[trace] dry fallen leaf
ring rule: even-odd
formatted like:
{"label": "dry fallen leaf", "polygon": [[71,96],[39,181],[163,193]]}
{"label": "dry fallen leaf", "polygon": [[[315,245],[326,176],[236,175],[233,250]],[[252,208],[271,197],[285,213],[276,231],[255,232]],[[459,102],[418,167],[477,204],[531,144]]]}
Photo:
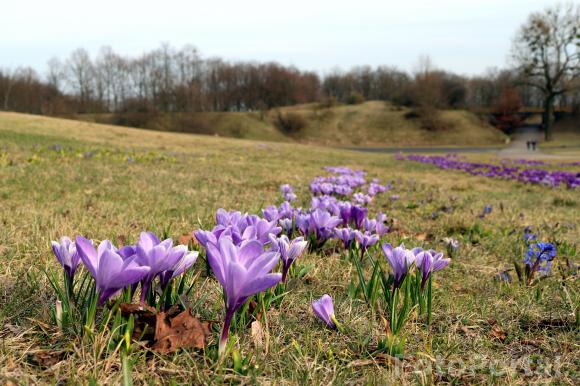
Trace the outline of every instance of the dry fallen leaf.
{"label": "dry fallen leaf", "polygon": [[132,314],[142,316],[148,316],[153,317],[158,313],[154,308],[144,304],[122,303],[119,306],[120,310],[123,315],[127,315]]}
{"label": "dry fallen leaf", "polygon": [[43,351],[37,351],[31,354],[30,358],[30,362],[44,368],[48,368],[53,366],[61,361],[64,357],[65,351],[59,350],[61,351],[52,351],[47,350]]}
{"label": "dry fallen leaf", "polygon": [[179,238],[179,243],[182,245],[188,246],[191,241],[193,246],[194,245],[198,242],[197,241],[193,235],[194,234],[182,234]]}
{"label": "dry fallen leaf", "polygon": [[492,327],[490,332],[489,333],[490,337],[500,340],[502,343],[507,337],[506,333],[503,330],[497,323],[495,320],[491,319],[488,321],[491,326]]}
{"label": "dry fallen leaf", "polygon": [[204,348],[208,339],[211,335],[210,322],[203,322],[191,315],[189,308],[170,319],[166,313],[162,312],[158,313],[156,317],[156,325],[154,338],[155,342],[152,347],[156,351],[163,353],[167,353],[174,352],[180,348]]}
{"label": "dry fallen leaf", "polygon": [[157,312],[155,308],[142,304],[133,304],[123,303],[119,306],[123,315],[135,315],[135,327],[133,333],[133,339],[140,340],[149,341],[153,350],[163,353],[167,353],[174,352],[180,348],[204,348],[208,338],[211,334],[210,327],[211,322],[203,322],[191,315],[190,309],[180,312],[179,306],[175,305],[165,312]]}
{"label": "dry fallen leaf", "polygon": [[419,233],[415,235],[415,238],[419,241],[425,241],[427,238],[427,233]]}

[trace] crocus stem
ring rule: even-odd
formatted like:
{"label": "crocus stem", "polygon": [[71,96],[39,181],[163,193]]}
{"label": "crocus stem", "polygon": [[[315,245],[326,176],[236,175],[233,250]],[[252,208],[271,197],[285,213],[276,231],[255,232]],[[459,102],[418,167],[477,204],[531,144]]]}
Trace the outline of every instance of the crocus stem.
{"label": "crocus stem", "polygon": [[333,313],[330,317],[331,320],[335,325],[339,332],[344,333],[344,328],[341,323],[340,324]]}
{"label": "crocus stem", "polygon": [[227,309],[226,314],[224,321],[224,324],[219,344],[219,353],[220,357],[224,354],[226,349],[228,338],[231,321],[234,314],[235,313]]}
{"label": "crocus stem", "polygon": [[290,266],[284,266],[282,274],[281,283],[285,284],[286,283],[286,279]]}
{"label": "crocus stem", "polygon": [[141,294],[140,299],[141,303],[144,303],[150,286],[148,282],[142,282],[141,289]]}

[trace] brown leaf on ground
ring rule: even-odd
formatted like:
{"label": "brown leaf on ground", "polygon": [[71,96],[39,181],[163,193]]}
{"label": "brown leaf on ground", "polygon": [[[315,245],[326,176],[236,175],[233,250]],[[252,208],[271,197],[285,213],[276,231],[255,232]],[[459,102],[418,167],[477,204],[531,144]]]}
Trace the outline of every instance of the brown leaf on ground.
{"label": "brown leaf on ground", "polygon": [[153,317],[158,313],[154,308],[144,304],[122,303],[119,306],[120,310],[123,315],[128,315],[130,314],[142,316],[148,316]]}
{"label": "brown leaf on ground", "polygon": [[36,365],[44,368],[48,368],[53,366],[63,360],[64,358],[65,351],[56,351],[45,350],[41,351],[37,351],[30,354],[29,361]]}
{"label": "brown leaf on ground", "polygon": [[183,235],[179,236],[179,243],[182,245],[188,246],[190,242],[194,245],[197,244],[197,241],[193,235],[194,234],[181,234]]}
{"label": "brown leaf on ground", "polygon": [[160,353],[169,353],[177,351],[180,348],[204,348],[208,339],[211,335],[210,322],[203,322],[191,315],[189,308],[170,319],[165,312],[161,312],[156,315],[156,325],[154,338],[155,342],[151,348]]}
{"label": "brown leaf on ground", "polygon": [[492,338],[500,340],[502,343],[507,337],[506,333],[503,330],[497,323],[494,319],[491,319],[488,321],[491,326],[491,330],[488,335]]}
{"label": "brown leaf on ground", "polygon": [[415,238],[419,241],[425,241],[427,238],[427,233],[419,233],[415,235]]}
{"label": "brown leaf on ground", "polygon": [[253,342],[256,348],[259,348],[263,346],[264,334],[263,328],[261,323],[257,320],[256,320],[251,323],[251,334]]}

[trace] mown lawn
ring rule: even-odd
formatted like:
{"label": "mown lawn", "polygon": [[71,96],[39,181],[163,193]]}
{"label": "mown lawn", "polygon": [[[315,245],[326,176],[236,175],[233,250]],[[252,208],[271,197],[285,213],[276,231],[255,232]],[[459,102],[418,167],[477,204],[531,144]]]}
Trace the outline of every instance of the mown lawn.
{"label": "mown lawn", "polygon": [[[436,274],[434,288],[433,323],[428,329],[420,318],[413,318],[407,326],[406,357],[396,362],[369,355],[368,349],[386,334],[380,319],[362,300],[348,297],[347,288],[355,268],[329,245],[323,253],[306,255],[298,264],[312,267],[306,277],[292,280],[282,305],[268,311],[265,347],[256,348],[249,331],[237,334],[239,351],[250,361],[246,374],[235,374],[228,359],[220,365],[197,350],[184,350],[167,356],[137,349],[130,357],[134,384],[249,383],[297,384],[483,383],[518,384],[553,382],[572,385],[578,381],[580,366],[578,332],[569,300],[561,285],[566,258],[578,265],[578,253],[557,257],[550,277],[542,282],[542,297],[536,301],[536,290],[518,284],[515,272],[510,270],[511,283],[497,279],[498,274],[513,267],[512,259],[523,259],[523,228],[530,225],[542,240],[577,245],[580,234],[580,192],[477,177],[410,162],[395,161],[392,155],[367,154],[296,145],[235,140],[154,132],[2,113],[0,123],[0,383],[37,384],[72,383],[119,384],[123,378],[119,353],[105,353],[107,333],[90,340],[62,334],[52,323],[48,312],[56,299],[42,271],[60,269],[50,249],[50,240],[81,234],[97,240],[122,238],[134,243],[141,231],[167,232],[175,239],[198,228],[211,229],[217,207],[257,213],[267,205],[280,203],[279,185],[287,182],[294,187],[302,206],[310,206],[309,182],[313,177],[325,174],[323,166],[343,165],[368,171],[370,177],[393,183],[393,190],[377,197],[370,207],[371,214],[383,210],[393,222],[394,230],[381,241],[445,250],[444,237],[459,239],[461,249],[448,268]],[[220,321],[224,314],[220,287],[212,277],[200,274],[191,296],[195,314],[204,319]],[[337,316],[349,331],[343,335],[327,329],[311,314],[310,302],[325,293],[333,295]],[[576,277],[567,275],[568,292],[579,291]],[[478,217],[485,205],[492,205],[493,211],[482,219]],[[205,272],[205,267],[199,261],[194,269]],[[390,201],[390,194],[399,194],[400,200]]]}

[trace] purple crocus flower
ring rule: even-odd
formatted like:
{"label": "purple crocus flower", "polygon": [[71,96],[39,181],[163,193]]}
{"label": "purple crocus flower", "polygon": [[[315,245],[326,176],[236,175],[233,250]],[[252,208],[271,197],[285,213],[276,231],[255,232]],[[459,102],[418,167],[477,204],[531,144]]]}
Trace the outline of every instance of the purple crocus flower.
{"label": "purple crocus flower", "polygon": [[343,225],[346,226],[351,222],[352,218],[352,204],[349,202],[344,202],[340,205],[339,214]]}
{"label": "purple crocus flower", "polygon": [[294,194],[293,188],[288,184],[284,184],[280,186],[280,189],[284,197],[285,201],[289,202],[293,201],[297,198],[296,194]]}
{"label": "purple crocus flower", "polygon": [[416,255],[416,264],[417,268],[421,271],[422,277],[421,286],[421,290],[423,291],[426,283],[430,276],[432,272],[438,271],[444,268],[449,264],[450,260],[449,258],[443,258],[443,253],[438,253],[434,251],[430,250],[431,251],[422,251]]}
{"label": "purple crocus flower", "polygon": [[148,267],[150,268],[146,275],[141,279],[141,301],[143,302],[152,283],[155,277],[165,271],[170,270],[177,265],[184,256],[188,254],[188,250],[186,246],[180,245],[173,247],[173,242],[170,238],[161,242],[153,232],[142,232],[137,246],[137,252],[135,260],[139,265]]}
{"label": "purple crocus flower", "polygon": [[80,261],[80,258],[77,252],[75,243],[66,236],[61,238],[60,243],[55,241],[51,241],[52,249],[54,254],[66,273],[69,283],[72,286],[76,270]]}
{"label": "purple crocus flower", "polygon": [[207,248],[208,243],[217,244],[217,239],[216,235],[212,232],[200,229],[198,230],[193,232],[195,239],[205,248]]}
{"label": "purple crocus flower", "polygon": [[334,231],[334,236],[342,241],[344,245],[345,249],[349,249],[350,246],[355,237],[353,228],[347,227],[345,228],[335,228]]}
{"label": "purple crocus flower", "polygon": [[117,252],[123,259],[124,260],[133,257],[136,253],[136,245],[125,245],[117,250]]}
{"label": "purple crocus flower", "polygon": [[81,260],[95,280],[98,296],[98,304],[101,305],[118,291],[127,286],[132,285],[140,281],[151,269],[146,266],[141,266],[135,262],[135,258],[130,258],[123,260],[109,240],[105,240],[101,242],[96,251],[92,242],[81,236],[76,236],[76,247]]}
{"label": "purple crocus flower", "polygon": [[264,252],[262,244],[254,239],[243,243],[241,247],[236,246],[230,238],[224,237],[219,240],[218,245],[208,244],[207,251],[208,262],[216,278],[222,286],[225,294],[226,310],[223,329],[219,345],[220,355],[224,353],[227,341],[231,320],[234,314],[246,301],[249,297],[276,285],[280,282],[282,275],[278,273],[271,273],[272,269],[277,265],[281,255],[276,252]]}
{"label": "purple crocus flower", "polygon": [[361,229],[362,228],[363,220],[366,218],[367,214],[367,209],[363,207],[355,205],[351,207],[351,217],[354,222],[354,224],[357,229]]}
{"label": "purple crocus flower", "polygon": [[169,284],[170,280],[182,274],[194,264],[198,258],[199,252],[195,251],[191,251],[191,252],[184,254],[182,258],[172,267],[168,269],[160,274],[160,282],[162,290]]}
{"label": "purple crocus flower", "polygon": [[272,251],[280,253],[283,263],[283,269],[281,282],[285,284],[287,274],[291,266],[296,259],[302,255],[308,243],[303,237],[297,237],[290,242],[289,238],[284,234],[280,238],[276,238],[273,234],[270,234],[271,248]]}
{"label": "purple crocus flower", "polygon": [[294,214],[294,209],[290,203],[291,202],[285,201],[284,201],[280,206],[278,210],[280,219],[292,219]]}
{"label": "purple crocus flower", "polygon": [[316,241],[318,245],[322,245],[329,237],[331,237],[333,228],[340,224],[340,220],[338,217],[332,216],[326,211],[318,209],[311,213],[308,219],[308,232],[314,234]]}
{"label": "purple crocus flower", "polygon": [[336,330],[340,328],[340,325],[336,319],[333,304],[333,300],[328,294],[324,294],[320,299],[313,302],[312,305],[312,309],[315,315],[329,327]]}
{"label": "purple crocus flower", "polygon": [[282,228],[278,226],[277,221],[269,221],[262,219],[256,218],[252,218],[254,222],[250,226],[246,227],[242,235],[242,240],[250,240],[255,239],[259,241],[263,244],[269,242],[269,235],[272,234],[277,235],[281,232]]}
{"label": "purple crocus flower", "polygon": [[291,219],[287,218],[283,218],[278,221],[279,224],[282,229],[287,235],[291,235],[291,234],[293,231],[293,223]]}
{"label": "purple crocus flower", "polygon": [[366,250],[370,247],[376,244],[379,240],[379,236],[376,234],[372,234],[369,232],[363,232],[356,230],[354,232],[354,236],[358,243],[361,249],[361,259],[362,259]]}
{"label": "purple crocus flower", "polygon": [[263,215],[266,220],[271,221],[276,221],[280,218],[280,214],[278,209],[276,206],[272,205],[267,208],[262,210]]}
{"label": "purple crocus flower", "polygon": [[382,247],[383,252],[393,271],[394,275],[394,289],[399,288],[412,265],[415,261],[415,255],[412,250],[407,250],[402,243],[399,247],[393,248],[391,244],[383,242]]}
{"label": "purple crocus flower", "polygon": [[353,198],[354,201],[361,205],[366,205],[372,202],[373,198],[373,197],[367,194],[364,194],[360,192],[353,194],[352,198]]}

